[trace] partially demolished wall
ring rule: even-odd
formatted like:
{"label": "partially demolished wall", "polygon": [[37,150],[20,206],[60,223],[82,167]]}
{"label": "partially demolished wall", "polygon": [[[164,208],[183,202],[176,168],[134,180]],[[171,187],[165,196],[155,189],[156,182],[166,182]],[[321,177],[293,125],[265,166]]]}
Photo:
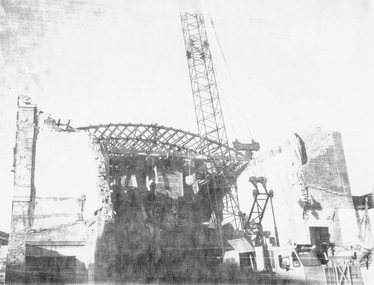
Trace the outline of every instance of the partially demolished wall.
{"label": "partially demolished wall", "polygon": [[42,282],[53,283],[82,282],[87,281],[87,270],[90,261],[87,254],[88,220],[97,219],[93,213],[104,215],[104,219],[111,219],[109,189],[106,183],[106,174],[104,158],[99,148],[86,132],[59,127],[54,120],[42,112],[26,97],[20,97],[17,124],[17,131],[14,164],[15,180],[12,208],[12,217],[7,260],[7,269],[6,274],[7,282]]}
{"label": "partially demolished wall", "polygon": [[[341,245],[356,241],[358,232],[342,142],[340,133],[317,128],[300,136],[295,134],[283,144],[251,161],[248,167],[247,175],[240,177],[240,183],[245,183],[249,176],[265,176],[268,180],[268,188],[274,190],[274,196],[273,200],[275,217],[279,233],[281,245],[292,243],[331,243]],[[269,208],[264,221],[265,229],[274,233],[274,225],[270,209]],[[246,197],[247,201],[251,201],[250,193],[241,193],[242,197]]]}
{"label": "partially demolished wall", "polygon": [[[222,216],[222,199],[227,189],[214,188],[211,181],[204,175],[204,160],[200,158],[168,155],[110,155],[106,150],[105,144],[96,142],[86,131],[76,130],[66,125],[62,125],[42,112],[25,96],[19,99],[19,106],[14,166],[15,172],[15,183],[11,229],[7,262],[7,282],[70,283],[92,281],[114,281],[121,282],[130,280],[142,282],[152,280],[179,282],[186,280],[209,280],[217,275],[217,258],[228,245],[227,240],[241,236],[229,224],[222,227],[219,234],[215,224],[211,222],[211,215]],[[187,177],[193,180],[188,182]]]}

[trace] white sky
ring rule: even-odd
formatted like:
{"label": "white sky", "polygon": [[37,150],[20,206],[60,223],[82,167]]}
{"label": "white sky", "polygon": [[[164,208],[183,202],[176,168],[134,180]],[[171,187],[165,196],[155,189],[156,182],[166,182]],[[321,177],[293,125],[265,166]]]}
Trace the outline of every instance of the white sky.
{"label": "white sky", "polygon": [[[205,16],[211,48],[221,91],[221,97],[230,140],[250,141],[247,124],[255,140],[259,141],[263,150],[281,144],[292,132],[302,132],[316,125],[342,132],[352,191],[355,194],[369,193],[374,185],[374,132],[373,128],[374,54],[374,8],[371,0],[261,0],[203,0],[202,5]],[[37,38],[25,37],[25,41],[38,42],[27,54],[4,54],[5,63],[12,72],[1,75],[7,78],[0,97],[1,173],[0,191],[4,194],[1,204],[2,211],[9,214],[12,185],[11,171],[15,120],[15,96],[20,93],[31,95],[42,110],[65,122],[70,119],[73,127],[104,123],[153,123],[197,132],[177,1],[173,0],[85,0],[85,5],[60,9],[74,2],[68,0],[47,6],[45,1],[39,0],[40,7],[44,7],[42,25],[35,25],[34,29],[41,29],[43,34]],[[227,63],[226,67],[209,19],[212,18]],[[8,231],[9,222],[0,220],[0,230]],[[16,69],[12,59],[7,61],[6,55],[15,56],[20,64]],[[14,25],[14,15],[8,16],[10,24]],[[55,12],[50,19],[46,16],[53,8]]]}

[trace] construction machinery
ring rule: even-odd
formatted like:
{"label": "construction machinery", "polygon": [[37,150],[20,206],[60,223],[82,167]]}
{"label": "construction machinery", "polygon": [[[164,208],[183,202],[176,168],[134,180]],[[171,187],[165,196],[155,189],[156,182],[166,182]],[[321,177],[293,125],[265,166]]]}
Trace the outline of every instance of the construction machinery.
{"label": "construction machinery", "polygon": [[[240,211],[240,208],[236,184],[237,173],[229,161],[234,159],[227,151],[228,142],[227,133],[221,106],[217,82],[203,15],[197,0],[180,1],[181,19],[187,61],[194,103],[197,124],[200,136],[218,141],[220,158],[214,160],[210,163],[206,163],[206,179],[212,180],[213,192],[216,200],[212,200],[213,207],[212,211],[215,223],[218,227],[227,222],[222,220],[224,216],[234,224],[235,228],[241,230],[246,238],[238,240],[244,242],[249,241],[248,249],[257,246],[265,246],[265,236],[262,230],[262,220],[268,203],[273,197],[273,191],[266,190],[266,177],[257,178],[253,177],[249,180],[255,188],[254,193],[254,201],[248,217]],[[249,161],[252,157],[252,151],[259,151],[259,144],[253,141],[249,144],[243,144],[236,140],[233,144],[234,148],[245,152]],[[219,205],[218,199],[223,199],[225,206],[220,216],[214,208]],[[223,195],[216,195],[221,189],[225,189]],[[279,246],[278,236],[276,232],[276,241]],[[212,148],[212,152],[217,150]]]}
{"label": "construction machinery", "polygon": [[[322,266],[311,245],[294,245],[286,247],[280,247],[272,201],[274,194],[272,190],[268,191],[266,187],[266,177],[251,177],[249,181],[254,186],[253,195],[254,200],[248,217],[240,211],[236,182],[237,175],[241,174],[233,166],[232,160],[236,160],[227,152],[228,146],[228,139],[220,101],[218,87],[203,14],[197,0],[180,1],[181,20],[188,68],[194,103],[197,124],[199,133],[202,138],[209,138],[218,142],[218,149],[207,145],[208,157],[212,158],[213,153],[218,153],[218,157],[205,162],[205,181],[210,181],[208,192],[212,194],[210,201],[212,206],[212,214],[211,221],[220,232],[222,250],[223,254],[223,265],[239,265],[239,267],[246,267],[253,271],[267,273],[259,277],[277,283],[276,278],[306,284],[353,284],[361,278],[352,278],[352,271],[356,268],[346,263],[343,271],[340,265],[328,268]],[[224,248],[221,227],[228,222],[232,223],[235,227],[243,232],[243,237],[227,241],[235,250],[228,250]],[[270,232],[263,232],[262,221],[269,202],[273,211],[274,232],[275,238],[270,238]],[[235,141],[233,145],[235,149],[246,152],[249,161],[252,156],[252,152],[259,150],[259,144],[254,141],[250,144],[245,144]],[[225,206],[221,209],[221,199]]]}
{"label": "construction machinery", "polygon": [[[232,223],[236,229],[243,229],[243,222],[240,209],[236,184],[236,180],[238,173],[232,162],[236,160],[227,150],[228,144],[227,134],[219,94],[218,86],[204,21],[203,15],[197,1],[180,1],[181,19],[188,68],[194,102],[194,106],[199,134],[203,139],[207,138],[212,139],[218,142],[218,149],[211,145],[207,147],[210,154],[217,153],[219,157],[206,163],[205,175],[205,179],[212,182],[214,199],[212,200],[213,210],[212,220],[218,228],[223,224]],[[237,141],[235,145],[237,150],[245,151],[249,160],[252,155],[252,151],[259,151],[259,144],[253,141],[252,144],[241,144]],[[218,213],[216,209],[220,199],[223,199],[224,205],[222,213]]]}

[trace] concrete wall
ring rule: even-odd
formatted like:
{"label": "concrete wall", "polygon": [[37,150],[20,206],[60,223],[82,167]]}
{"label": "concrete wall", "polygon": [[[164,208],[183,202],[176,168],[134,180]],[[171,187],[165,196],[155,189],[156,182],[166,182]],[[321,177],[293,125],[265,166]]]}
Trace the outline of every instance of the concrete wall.
{"label": "concrete wall", "polygon": [[[100,149],[86,132],[72,130],[68,131],[60,129],[55,125],[55,121],[32,105],[28,98],[20,98],[17,125],[17,131],[14,166],[15,178],[14,192],[12,206],[12,217],[7,260],[7,282],[81,282],[87,280],[87,271],[90,261],[89,257],[94,248],[86,245],[89,234],[89,227],[98,219],[97,212],[110,219],[110,198],[109,189],[106,182],[106,174],[105,161]],[[42,263],[51,262],[56,266],[55,271],[41,277],[38,272],[44,270],[32,264],[37,259]],[[62,280],[65,276],[57,272],[69,268],[74,264],[74,280]],[[91,239],[97,238],[101,231],[96,231]]]}
{"label": "concrete wall", "polygon": [[[273,204],[281,245],[289,243],[311,243],[310,227],[328,227],[330,235],[330,242],[341,244],[351,242],[357,238],[358,231],[353,204],[341,136],[339,133],[317,128],[298,137],[292,135],[288,141],[274,149],[255,158],[249,165],[246,171],[240,177],[238,183],[242,211],[248,213],[253,202],[252,189],[248,181],[249,176],[265,176],[268,180],[267,186],[274,191]],[[274,237],[274,224],[272,218],[271,208],[267,207],[264,217],[264,229],[271,231]]]}

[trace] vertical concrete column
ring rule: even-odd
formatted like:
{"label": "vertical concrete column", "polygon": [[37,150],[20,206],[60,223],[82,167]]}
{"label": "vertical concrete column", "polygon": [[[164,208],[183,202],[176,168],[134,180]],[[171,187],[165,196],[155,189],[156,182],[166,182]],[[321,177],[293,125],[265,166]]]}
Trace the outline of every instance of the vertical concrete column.
{"label": "vertical concrete column", "polygon": [[37,129],[37,109],[31,102],[30,98],[26,96],[19,96],[18,101],[16,144],[14,151],[14,185],[12,207],[12,214],[11,229],[8,246],[7,267],[6,277],[8,282],[25,282],[26,270],[26,231],[32,226],[35,194],[34,180],[35,160]]}

